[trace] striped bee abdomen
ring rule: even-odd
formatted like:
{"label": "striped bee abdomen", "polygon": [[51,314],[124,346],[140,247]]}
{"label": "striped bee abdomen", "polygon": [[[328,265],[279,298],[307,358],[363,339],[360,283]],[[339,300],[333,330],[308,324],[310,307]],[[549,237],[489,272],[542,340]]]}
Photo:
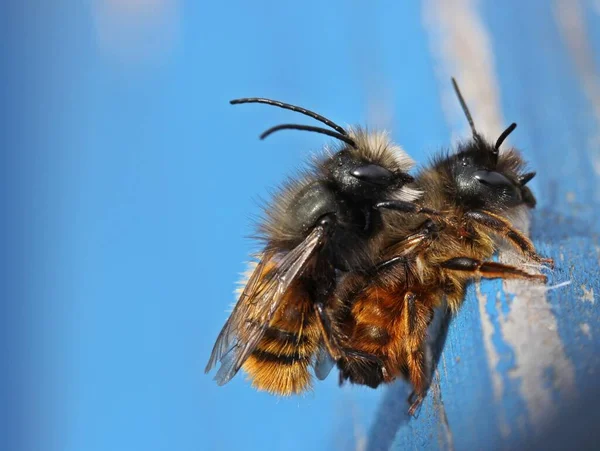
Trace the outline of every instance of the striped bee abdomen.
{"label": "striped bee abdomen", "polygon": [[312,380],[309,367],[316,352],[319,344],[319,331],[312,302],[303,286],[302,281],[298,281],[288,289],[284,301],[266,330],[264,335],[255,350],[245,363],[243,367],[252,382],[253,387],[279,395],[285,395],[297,394],[310,389]]}

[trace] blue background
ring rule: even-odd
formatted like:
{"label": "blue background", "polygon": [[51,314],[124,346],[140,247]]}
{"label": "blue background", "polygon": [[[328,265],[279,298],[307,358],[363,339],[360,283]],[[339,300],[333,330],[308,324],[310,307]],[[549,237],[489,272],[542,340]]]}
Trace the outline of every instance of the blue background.
{"label": "blue background", "polygon": [[[418,1],[384,5],[310,1],[285,5],[280,2],[101,2],[6,0],[0,7],[0,37],[3,64],[2,111],[3,300],[0,314],[4,366],[1,403],[4,407],[3,449],[111,450],[358,449],[365,439],[370,449],[407,446],[447,447],[447,435],[438,440],[440,425],[449,423],[457,449],[502,439],[492,409],[478,417],[491,395],[476,301],[468,302],[451,329],[446,353],[460,352],[462,365],[451,365],[440,383],[447,417],[440,419],[434,394],[427,401],[419,418],[410,422],[399,412],[405,408],[405,386],[386,389],[338,388],[334,376],[303,397],[280,399],[252,390],[241,374],[221,389],[202,371],[232,301],[235,283],[255,245],[248,237],[259,200],[328,140],[317,134],[285,132],[261,142],[257,135],[272,124],[305,120],[291,112],[259,105],[229,106],[229,98],[261,95],[306,106],[342,124],[368,124],[378,109],[388,109],[392,137],[423,164],[432,152],[450,142],[451,134],[440,105],[440,85]],[[546,255],[568,257],[552,281],[574,280],[568,289],[548,295],[552,306],[564,305],[558,317],[559,333],[576,371],[578,387],[592,386],[590,373],[600,370],[597,333],[598,315],[591,304],[576,304],[584,282],[597,290],[598,176],[591,167],[588,140],[598,126],[564,44],[560,41],[549,7],[520,6],[517,0],[480,8],[494,42],[504,113],[520,125],[515,140],[540,175],[532,184],[541,202],[533,221],[533,237]],[[525,406],[507,381],[507,405],[515,425]],[[590,35],[598,56],[598,16],[587,5]],[[512,369],[509,349],[497,369],[505,376]],[[592,338],[587,340],[578,327],[584,318],[592,326]],[[511,440],[531,439],[526,423]],[[485,282],[483,290],[496,293],[500,284]],[[564,199],[569,192],[576,193],[576,208]]]}

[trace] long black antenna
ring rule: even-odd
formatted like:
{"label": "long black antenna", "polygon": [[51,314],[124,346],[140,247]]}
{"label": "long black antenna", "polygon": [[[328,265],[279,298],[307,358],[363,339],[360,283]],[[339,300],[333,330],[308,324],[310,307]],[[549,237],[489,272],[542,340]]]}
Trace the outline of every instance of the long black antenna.
{"label": "long black antenna", "polygon": [[347,131],[342,127],[321,115],[307,109],[297,106],[270,99],[262,98],[241,98],[229,101],[231,105],[247,103],[261,103],[278,107],[301,113],[325,124],[337,131],[340,134],[346,136],[348,135]]}
{"label": "long black antenna", "polygon": [[514,130],[517,126],[517,124],[516,123],[512,123],[506,130],[502,132],[502,133],[497,140],[494,148],[495,148],[498,152],[501,145],[504,141]]}
{"label": "long black antenna", "polygon": [[260,139],[264,139],[271,134],[280,130],[288,129],[308,131],[324,134],[333,137],[342,141],[353,147],[356,147],[354,140],[347,136],[328,129],[323,128],[319,127],[306,125],[296,124],[281,124],[268,129],[260,135]]}
{"label": "long black antenna", "polygon": [[471,115],[469,110],[463,97],[456,81],[453,76],[451,79],[456,94],[458,98],[464,113],[467,119],[473,134],[473,138],[478,141],[482,139],[476,129]]}

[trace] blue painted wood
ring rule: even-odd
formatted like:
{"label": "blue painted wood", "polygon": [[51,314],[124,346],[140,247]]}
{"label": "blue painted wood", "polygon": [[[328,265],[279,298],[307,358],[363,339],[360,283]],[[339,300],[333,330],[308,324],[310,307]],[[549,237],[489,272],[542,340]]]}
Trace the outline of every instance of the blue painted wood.
{"label": "blue painted wood", "polygon": [[[285,450],[494,449],[575,447],[576,439],[597,439],[597,376],[600,372],[599,283],[600,124],[598,76],[600,33],[598,2],[579,0],[477,2],[473,0],[425,0],[421,2],[283,2],[238,0],[231,2],[138,1],[4,0],[0,17],[7,78],[0,84],[5,112],[3,144],[5,227],[3,252],[6,284],[2,307],[2,354],[5,365],[0,396],[9,414],[1,426],[4,448],[79,450]],[[447,78],[457,75],[481,130],[492,134],[511,120],[520,123],[510,142],[522,149],[539,175],[531,184],[540,202],[529,229],[538,249],[558,262],[550,283],[572,282],[547,293],[520,286],[488,281],[470,288],[462,311],[450,325],[431,391],[416,419],[406,416],[408,387],[402,382],[376,390],[360,387],[338,387],[334,377],[315,385],[313,394],[282,400],[254,391],[241,375],[222,388],[201,372],[233,297],[234,283],[254,246],[242,237],[252,232],[248,218],[257,213],[256,201],[326,142],[316,134],[282,134],[260,143],[258,133],[274,123],[300,120],[294,113],[260,107],[231,108],[229,98],[260,95],[309,106],[340,123],[382,125],[420,163],[466,130]],[[451,28],[461,33],[453,40],[443,36]]]}
{"label": "blue painted wood", "polygon": [[[589,85],[600,86],[598,66],[578,67],[573,50],[568,44],[569,37],[560,20],[565,18],[559,2],[554,3],[507,1],[470,9],[481,18],[491,39],[504,117],[520,125],[511,142],[522,149],[538,175],[533,186],[539,202],[532,219],[531,235],[540,252],[555,259],[557,268],[550,274],[550,285],[568,281],[570,285],[543,293],[521,287],[516,296],[497,282],[484,281],[479,288],[471,287],[462,310],[452,323],[431,391],[418,418],[408,419],[397,412],[404,410],[400,385],[387,389],[372,427],[368,449],[505,449],[591,447],[600,436],[595,427],[598,417],[592,404],[583,400],[598,399],[597,373],[600,369],[599,313],[596,304],[599,291],[599,254],[600,173],[598,167],[600,151],[598,106]],[[597,65],[600,52],[597,30],[600,25],[600,15],[584,2],[567,2],[567,8],[580,8],[587,30],[581,29],[582,38],[593,52],[588,58]]]}

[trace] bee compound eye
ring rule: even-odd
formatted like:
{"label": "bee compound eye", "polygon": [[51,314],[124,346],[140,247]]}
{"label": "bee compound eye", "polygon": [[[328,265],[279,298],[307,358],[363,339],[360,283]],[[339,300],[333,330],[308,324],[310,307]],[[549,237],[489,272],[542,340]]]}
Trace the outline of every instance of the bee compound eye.
{"label": "bee compound eye", "polygon": [[483,184],[490,186],[513,186],[513,183],[504,175],[498,172],[494,171],[489,171],[481,170],[475,172],[474,176],[477,180]]}
{"label": "bee compound eye", "polygon": [[366,182],[377,185],[389,185],[394,179],[394,173],[387,169],[381,166],[374,164],[368,164],[366,165],[360,166],[354,169],[350,172],[352,176]]}

